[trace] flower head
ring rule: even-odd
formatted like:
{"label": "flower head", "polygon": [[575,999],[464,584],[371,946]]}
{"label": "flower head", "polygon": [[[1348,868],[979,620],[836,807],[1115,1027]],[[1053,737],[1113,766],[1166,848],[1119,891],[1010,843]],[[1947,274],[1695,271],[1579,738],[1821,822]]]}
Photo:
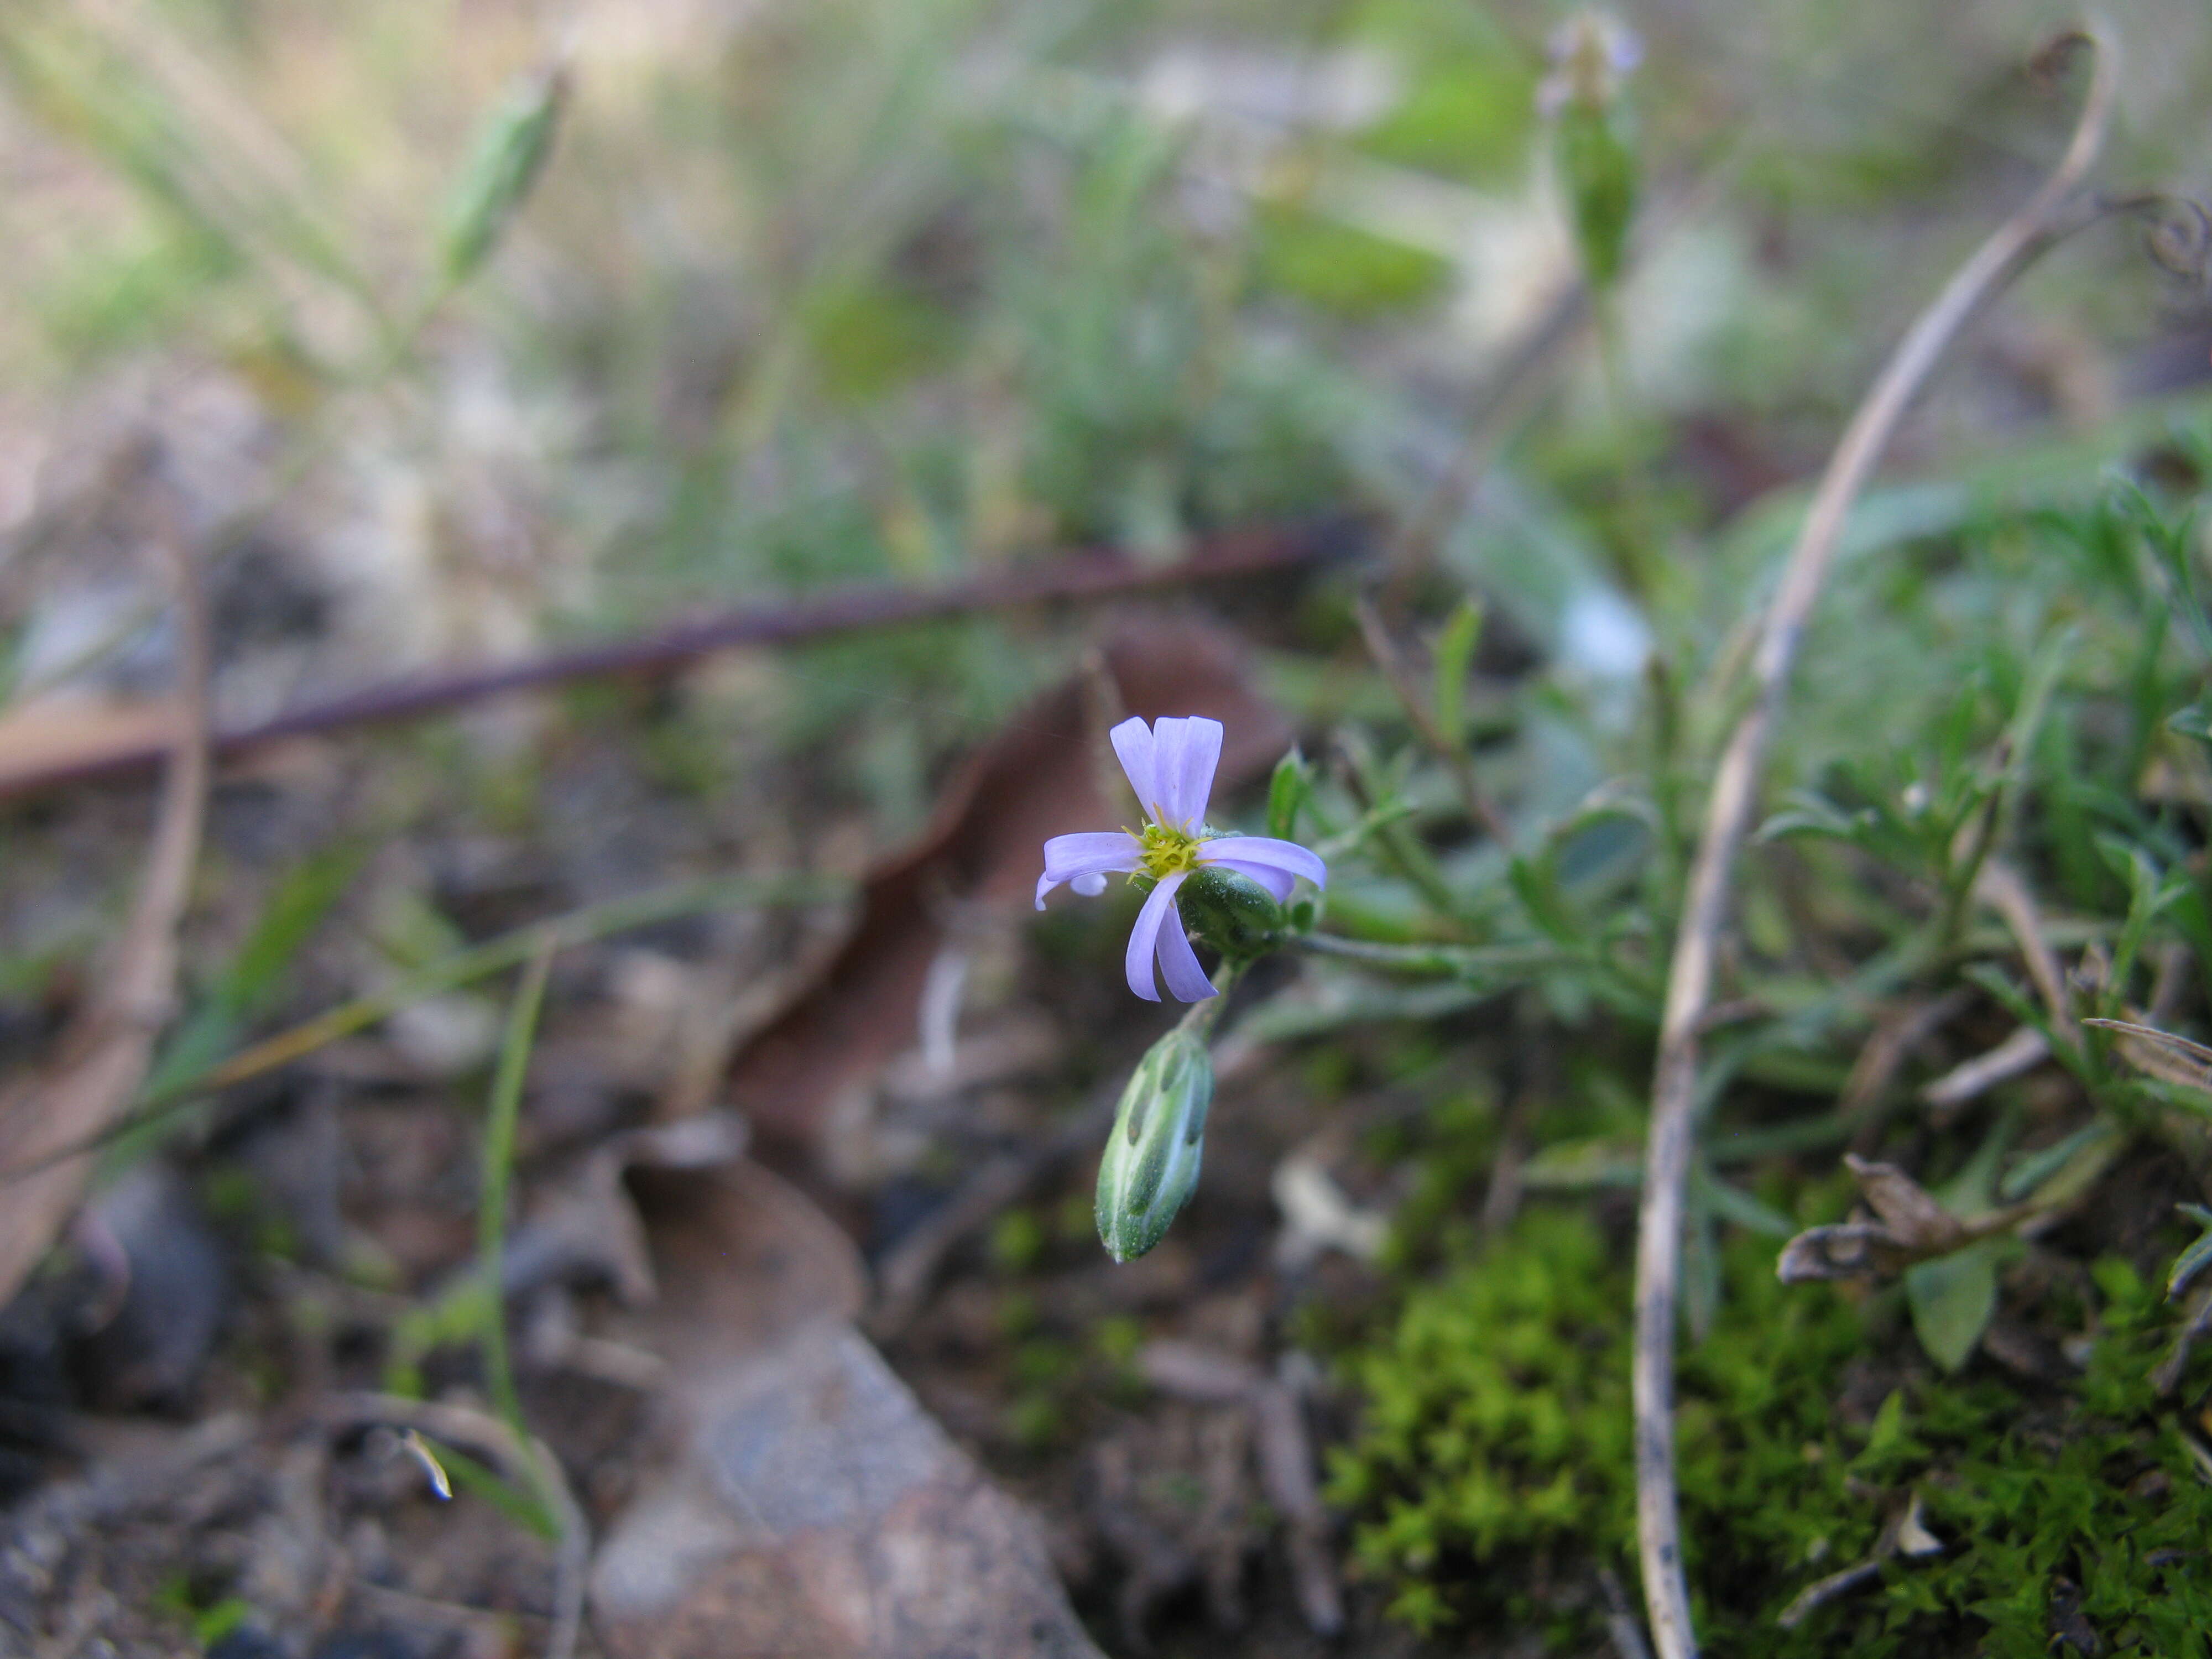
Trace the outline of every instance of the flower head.
{"label": "flower head", "polygon": [[1145,814],[1141,830],[1068,834],[1047,840],[1036,906],[1042,910],[1046,894],[1064,882],[1087,896],[1103,892],[1109,873],[1149,877],[1154,883],[1130,937],[1124,963],[1127,981],[1137,996],[1158,1002],[1154,959],[1171,995],[1194,1002],[1216,994],[1178,920],[1170,926],[1176,891],[1196,870],[1212,866],[1253,881],[1279,904],[1288,899],[1299,876],[1325,886],[1327,869],[1319,856],[1292,842],[1274,838],[1228,835],[1206,827],[1204,817],[1222,744],[1223,726],[1215,720],[1162,718],[1151,726],[1134,717],[1113,728],[1110,740]]}

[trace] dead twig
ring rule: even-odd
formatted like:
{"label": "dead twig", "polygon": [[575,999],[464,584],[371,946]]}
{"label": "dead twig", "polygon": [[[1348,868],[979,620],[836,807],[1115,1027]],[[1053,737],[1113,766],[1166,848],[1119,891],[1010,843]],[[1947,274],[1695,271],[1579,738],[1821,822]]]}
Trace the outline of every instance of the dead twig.
{"label": "dead twig", "polygon": [[2070,1042],[2078,1037],[2066,988],[2064,972],[2045,937],[2040,915],[2027,883],[2014,870],[1995,857],[1990,857],[1975,880],[1974,892],[1999,915],[2013,935],[2057,1032]]}
{"label": "dead twig", "polygon": [[[389,681],[251,725],[216,730],[211,742],[216,757],[229,759],[296,738],[357,726],[412,720],[492,698],[586,678],[643,677],[668,672],[697,658],[739,647],[789,644],[927,621],[1043,605],[1094,601],[1291,569],[1342,556],[1358,546],[1363,532],[1359,520],[1340,515],[1297,526],[1249,527],[1212,537],[1186,562],[1153,568],[1113,550],[1091,550],[1048,561],[993,569],[969,580],[932,587],[872,583],[836,589],[820,596],[727,612],[671,626],[657,633],[490,666],[419,675]],[[129,773],[155,762],[173,746],[161,734],[165,718],[149,714],[147,720],[118,724],[109,738],[61,755],[33,750],[22,764],[0,769],[0,799],[74,781]]]}
{"label": "dead twig", "polygon": [[132,1101],[146,1077],[156,1037],[170,1015],[178,966],[176,936],[198,856],[210,772],[207,715],[210,658],[208,611],[197,567],[179,539],[169,544],[179,624],[179,699],[183,712],[132,912],[96,988],[49,1064],[0,1092],[0,1169],[44,1164],[0,1205],[0,1306],[11,1300],[78,1202],[91,1168],[83,1157],[50,1161],[56,1152],[92,1140]]}
{"label": "dead twig", "polygon": [[1251,1418],[1254,1454],[1263,1492],[1285,1527],[1285,1544],[1297,1599],[1310,1629],[1327,1638],[1341,1633],[1345,1617],[1336,1564],[1329,1546],[1329,1521],[1315,1475],[1316,1459],[1303,1405],[1314,1377],[1310,1361],[1293,1353],[1284,1356],[1273,1376],[1232,1353],[1164,1338],[1147,1344],[1137,1355],[1138,1371],[1155,1388],[1183,1400],[1210,1406],[1242,1405]]}
{"label": "dead twig", "polygon": [[1465,746],[1451,742],[1439,727],[1372,601],[1364,594],[1355,601],[1354,612],[1368,653],[1397,696],[1407,716],[1427,745],[1442,759],[1452,777],[1469,817],[1500,847],[1511,846],[1511,827],[1481,787]]}
{"label": "dead twig", "polygon": [[1911,1050],[1964,1011],[1972,1000],[1972,992],[1961,986],[1936,999],[1907,1003],[1882,1016],[1861,1050],[1838,1102],[1838,1115],[1854,1126],[1851,1150],[1863,1156],[1875,1151],[1887,1114],[1882,1110],[1884,1097]]}
{"label": "dead twig", "polygon": [[1920,1101],[1940,1112],[1954,1110],[1994,1087],[2035,1068],[2051,1055],[2051,1042],[2039,1030],[2024,1025],[1989,1051],[1972,1057],[1922,1087]]}
{"label": "dead twig", "polygon": [[1826,471],[1763,623],[1754,660],[1755,699],[1735,727],[1716,773],[1673,953],[1655,1076],[1638,1231],[1633,1382],[1639,1554],[1652,1638],[1660,1659],[1689,1659],[1698,1652],[1683,1568],[1673,1445],[1672,1378],[1684,1195],[1691,1159],[1700,1025],[1708,1004],[1734,864],[1751,818],[1759,775],[1792,665],[1849,510],[1911,400],[1953,337],[1981,306],[2055,236],[2059,216],[2099,154],[2112,106],[2117,76],[2111,42],[2094,27],[2068,37],[2094,48],[2090,87],[2063,157],[2033,198],[1978,247],[1905,335],[1854,416]]}

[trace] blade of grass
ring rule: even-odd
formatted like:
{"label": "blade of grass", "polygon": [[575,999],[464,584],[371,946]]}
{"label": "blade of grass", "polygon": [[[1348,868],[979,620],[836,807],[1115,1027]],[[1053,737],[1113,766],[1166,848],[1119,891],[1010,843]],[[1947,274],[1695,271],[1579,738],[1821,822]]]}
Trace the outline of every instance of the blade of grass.
{"label": "blade of grass", "polygon": [[211,1092],[300,1060],[333,1042],[377,1024],[408,1006],[526,963],[547,939],[558,949],[695,913],[724,908],[819,904],[843,900],[854,891],[851,882],[823,875],[778,875],[718,878],[678,884],[607,902],[512,932],[459,952],[383,991],[356,998],[141,1097],[132,1112],[120,1122],[100,1133],[33,1158],[0,1165],[0,1186],[30,1177],[54,1163],[94,1151]]}
{"label": "blade of grass", "polygon": [[514,1380],[506,1338],[504,1299],[495,1288],[504,1285],[504,1238],[521,1097],[556,941],[549,935],[540,937],[513,998],[489,1100],[482,1152],[478,1232],[479,1271],[483,1284],[493,1290],[483,1299],[483,1346],[488,1388],[495,1407],[521,1445],[530,1447],[531,1437]]}

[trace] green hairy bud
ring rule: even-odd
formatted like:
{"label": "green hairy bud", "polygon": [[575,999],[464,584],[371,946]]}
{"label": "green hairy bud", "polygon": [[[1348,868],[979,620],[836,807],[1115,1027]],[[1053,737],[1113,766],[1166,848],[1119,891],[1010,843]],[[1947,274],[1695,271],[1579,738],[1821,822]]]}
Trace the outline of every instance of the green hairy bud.
{"label": "green hairy bud", "polygon": [[1595,289],[1611,289],[1623,270],[1627,238],[1637,196],[1636,156],[1622,136],[1620,121],[1611,112],[1571,105],[1560,117],[1558,131],[1558,152],[1586,276]]}
{"label": "green hairy bud", "polygon": [[1149,1251],[1159,1242],[1197,1184],[1202,1154],[1202,1136],[1214,1085],[1212,1060],[1204,1037],[1180,1027],[1159,1039],[1140,1061],[1121,1097],[1114,1127],[1101,1160],[1095,1214],[1102,1243],[1117,1262],[1125,1262]]}
{"label": "green hairy bud", "polygon": [[1622,92],[1623,82],[1640,58],[1641,47],[1632,33],[1604,13],[1586,9],[1573,15],[1555,33],[1550,46],[1553,69],[1538,91],[1539,111],[1555,121],[1556,156],[1587,281],[1596,290],[1610,289],[1622,272],[1629,227],[1636,204],[1638,166]]}
{"label": "green hairy bud", "polygon": [[449,204],[442,254],[447,276],[457,283],[471,275],[490,254],[512,218],[525,203],[549,155],[568,83],[565,70],[556,67],[521,76],[481,125]]}
{"label": "green hairy bud", "polygon": [[1230,959],[1249,959],[1267,953],[1279,944],[1284,924],[1283,914],[1268,894],[1250,879],[1227,869],[1202,866],[1190,873],[1176,898],[1185,923],[1206,943]]}

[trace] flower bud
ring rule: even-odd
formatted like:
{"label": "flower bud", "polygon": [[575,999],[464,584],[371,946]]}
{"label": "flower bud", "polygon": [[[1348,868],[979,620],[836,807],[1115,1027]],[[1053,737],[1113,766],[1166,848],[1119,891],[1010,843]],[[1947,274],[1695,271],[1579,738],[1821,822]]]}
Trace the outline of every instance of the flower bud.
{"label": "flower bud", "polygon": [[526,201],[550,150],[557,118],[567,95],[568,78],[565,70],[556,67],[522,76],[481,125],[448,207],[442,253],[447,276],[457,283],[472,274],[492,252],[509,222]]}
{"label": "flower bud", "polygon": [[1279,943],[1284,923],[1282,912],[1269,895],[1249,878],[1218,866],[1201,866],[1188,875],[1176,897],[1183,921],[1205,943],[1231,959],[1248,960],[1272,951]]}
{"label": "flower bud", "polygon": [[1539,90],[1539,110],[1555,123],[1555,155],[1586,279],[1597,290],[1611,289],[1621,273],[1638,191],[1638,162],[1621,93],[1623,81],[1640,58],[1641,48],[1634,35],[1609,16],[1588,9],[1574,15],[1556,33],[1552,43],[1553,70]]}
{"label": "flower bud", "polygon": [[1204,1037],[1180,1027],[1159,1039],[1140,1061],[1122,1095],[1099,1170],[1095,1214],[1102,1243],[1116,1261],[1127,1261],[1155,1247],[1197,1184],[1202,1154],[1202,1136],[1214,1085],[1212,1062]]}

